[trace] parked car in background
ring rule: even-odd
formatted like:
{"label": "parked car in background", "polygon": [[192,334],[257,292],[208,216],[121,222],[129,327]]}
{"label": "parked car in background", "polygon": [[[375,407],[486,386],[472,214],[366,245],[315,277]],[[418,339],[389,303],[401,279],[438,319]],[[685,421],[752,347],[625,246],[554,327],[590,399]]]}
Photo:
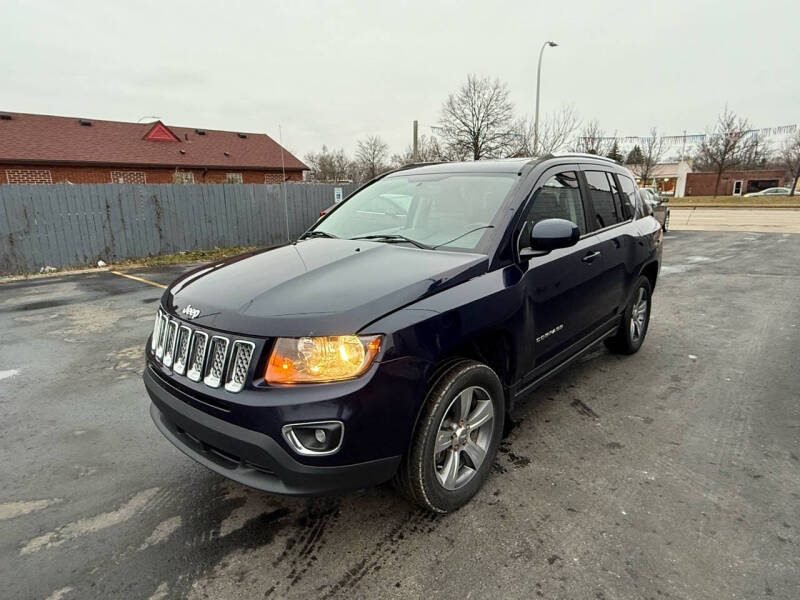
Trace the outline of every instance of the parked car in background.
{"label": "parked car in background", "polygon": [[669,226],[670,212],[668,204],[669,199],[657,194],[652,188],[639,188],[640,195],[645,203],[649,206],[653,213],[653,215],[660,223],[664,232],[668,231]]}
{"label": "parked car in background", "polygon": [[432,164],[398,170],[379,177],[331,209],[294,243],[270,250],[254,252],[195,269],[166,288],[146,350],[145,385],[150,396],[152,420],[167,439],[195,461],[231,479],[267,492],[296,495],[330,494],[372,486],[393,478],[399,492],[427,510],[445,514],[467,503],[487,479],[515,403],[602,341],[619,354],[635,354],[645,340],[662,256],[662,229],[639,200],[633,175],[613,161],[592,155],[570,154],[543,158]]}
{"label": "parked car in background", "polygon": [[748,193],[743,196],[747,197],[761,196],[782,195],[790,195],[791,189],[787,187],[773,187],[771,188],[767,188],[761,191]]}

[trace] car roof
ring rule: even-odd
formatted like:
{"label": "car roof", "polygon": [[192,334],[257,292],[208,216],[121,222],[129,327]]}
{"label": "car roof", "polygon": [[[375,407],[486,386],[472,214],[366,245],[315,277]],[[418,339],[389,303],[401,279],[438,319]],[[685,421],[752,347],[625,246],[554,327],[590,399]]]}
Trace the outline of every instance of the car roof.
{"label": "car roof", "polygon": [[518,173],[524,166],[538,162],[537,158],[526,157],[522,158],[498,159],[456,162],[446,162],[411,164],[389,174],[387,177],[410,174],[447,173]]}
{"label": "car roof", "polygon": [[519,173],[527,166],[541,162],[556,159],[579,163],[585,163],[594,164],[601,163],[607,166],[621,166],[615,161],[599,155],[574,152],[576,153],[554,153],[539,157],[527,157],[500,159],[487,159],[475,161],[420,163],[407,165],[387,175],[389,177],[410,174],[457,173]]}

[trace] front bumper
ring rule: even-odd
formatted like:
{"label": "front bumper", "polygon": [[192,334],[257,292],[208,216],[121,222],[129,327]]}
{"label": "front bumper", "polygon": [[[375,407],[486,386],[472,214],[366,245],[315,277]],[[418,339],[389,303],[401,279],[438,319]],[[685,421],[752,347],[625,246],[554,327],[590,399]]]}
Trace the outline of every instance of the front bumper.
{"label": "front bumper", "polygon": [[374,486],[391,478],[397,469],[401,456],[393,456],[352,464],[329,466],[308,465],[298,461],[270,436],[215,417],[190,405],[191,397],[152,372],[149,364],[144,370],[144,382],[152,403],[150,411],[154,423],[166,438],[192,459],[212,470],[239,483],[267,492],[290,495],[320,495],[350,491]]}

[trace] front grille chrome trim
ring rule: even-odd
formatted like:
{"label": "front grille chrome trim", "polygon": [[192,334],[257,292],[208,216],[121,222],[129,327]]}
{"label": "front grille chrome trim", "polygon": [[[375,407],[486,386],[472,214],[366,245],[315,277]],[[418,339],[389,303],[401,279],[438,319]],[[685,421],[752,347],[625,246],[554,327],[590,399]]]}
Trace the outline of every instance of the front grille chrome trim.
{"label": "front grille chrome trim", "polygon": [[223,388],[230,393],[238,393],[244,389],[252,362],[256,352],[256,343],[248,340],[237,339],[205,332],[194,328],[179,319],[172,318],[160,307],[157,312],[151,337],[150,350],[152,357],[166,369],[171,369],[173,374],[187,377],[191,381],[213,388]]}
{"label": "front grille chrome trim", "polygon": [[161,317],[161,312],[162,311],[158,310],[156,315],[152,334],[151,339],[151,343],[150,348],[153,353],[155,352],[159,340],[162,322]]}
{"label": "front grille chrome trim", "polygon": [[199,382],[203,373],[208,343],[208,334],[200,331],[195,331],[192,337],[189,365],[189,369],[186,376],[192,381]]}
{"label": "front grille chrome trim", "polygon": [[181,325],[176,336],[175,347],[175,351],[173,370],[176,374],[182,375],[185,373],[189,354],[192,331],[188,326]]}
{"label": "front grille chrome trim", "polygon": [[246,381],[249,368],[255,349],[255,343],[239,340],[235,340],[232,346],[226,378],[225,388],[227,391],[235,393],[242,390]]}
{"label": "front grille chrome trim", "polygon": [[165,338],[167,331],[167,327],[169,320],[167,315],[162,312],[161,315],[161,322],[158,341],[155,352],[155,356],[159,361],[163,359]]}
{"label": "front grille chrome trim", "polygon": [[204,383],[210,387],[215,388],[219,387],[225,371],[227,352],[229,344],[229,339],[222,336],[213,336],[209,344],[208,360],[206,368],[206,374],[204,378]]}
{"label": "front grille chrome trim", "polygon": [[162,362],[165,367],[169,368],[172,366],[175,352],[175,345],[177,340],[178,322],[174,319],[169,321],[167,328],[167,332],[165,336],[163,356]]}

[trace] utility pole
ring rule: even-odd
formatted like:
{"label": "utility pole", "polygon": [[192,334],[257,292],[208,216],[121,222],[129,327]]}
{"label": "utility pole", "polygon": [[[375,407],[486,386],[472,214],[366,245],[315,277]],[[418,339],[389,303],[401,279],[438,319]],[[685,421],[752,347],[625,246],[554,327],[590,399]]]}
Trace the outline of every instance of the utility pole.
{"label": "utility pole", "polygon": [[413,124],[413,162],[419,162],[418,147],[418,121],[414,119]]}
{"label": "utility pole", "polygon": [[538,134],[539,112],[540,86],[540,80],[542,57],[546,46],[555,47],[559,45],[555,42],[551,41],[546,41],[542,46],[540,51],[537,70],[536,104],[535,111],[534,136],[533,152],[534,156],[538,155]]}

